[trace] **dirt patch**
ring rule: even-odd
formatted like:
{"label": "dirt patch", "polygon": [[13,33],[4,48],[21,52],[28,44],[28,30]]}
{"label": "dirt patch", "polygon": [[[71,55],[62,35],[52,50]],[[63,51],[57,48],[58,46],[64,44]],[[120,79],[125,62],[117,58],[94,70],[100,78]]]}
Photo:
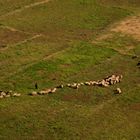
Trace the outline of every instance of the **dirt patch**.
{"label": "dirt patch", "polygon": [[0,17],[0,18],[4,18],[8,16],[14,15],[14,14],[22,12],[24,10],[35,7],[36,6],[44,4],[49,2],[51,0],[45,0],[43,1],[32,3],[23,7],[12,11],[5,14],[1,16]]}
{"label": "dirt patch", "polygon": [[121,22],[113,28],[110,30],[116,32],[120,32],[124,34],[130,35],[139,41],[140,41],[140,16],[136,16],[129,18]]}
{"label": "dirt patch", "polygon": [[104,34],[100,36],[98,36],[94,41],[93,39],[92,43],[98,43],[100,41],[105,40],[111,38],[112,38],[113,34],[111,33],[106,33],[108,34]]}
{"label": "dirt patch", "polygon": [[38,34],[33,36],[32,36],[28,38],[17,43],[14,44],[16,45],[20,45],[28,42],[34,40],[43,36],[42,34]]}
{"label": "dirt patch", "polygon": [[79,101],[85,103],[87,103],[91,101],[91,95],[87,94],[68,94],[70,95],[65,95],[63,98],[64,101]]}
{"label": "dirt patch", "polygon": [[131,104],[130,109],[133,110],[140,111],[140,103],[136,103],[132,105]]}
{"label": "dirt patch", "polygon": [[17,43],[18,42],[22,41],[29,37],[31,35],[27,35],[27,34],[16,31],[12,31],[8,29],[6,29],[0,28],[0,46],[4,46]]}
{"label": "dirt patch", "polygon": [[[97,36],[95,40],[92,41],[92,43],[99,43],[100,41],[104,41],[110,39],[114,37],[114,33],[120,33],[120,35],[125,36],[129,36],[133,38],[138,41],[140,41],[140,16],[132,16],[134,17],[129,17],[122,21],[113,25],[110,25],[112,26],[108,28],[107,32],[101,35]],[[121,48],[112,48],[117,51],[121,54],[129,54],[133,53],[130,51],[133,50],[135,47],[136,46],[132,44],[131,46],[131,44],[129,45],[124,46]]]}

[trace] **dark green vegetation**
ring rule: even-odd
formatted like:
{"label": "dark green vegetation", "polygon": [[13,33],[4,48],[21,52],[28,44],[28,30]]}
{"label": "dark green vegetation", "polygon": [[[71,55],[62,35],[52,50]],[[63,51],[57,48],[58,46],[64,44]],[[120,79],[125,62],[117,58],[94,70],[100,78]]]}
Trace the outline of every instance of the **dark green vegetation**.
{"label": "dark green vegetation", "polygon": [[[53,0],[47,3],[38,5],[27,9],[23,9],[19,12],[7,15],[6,13],[20,8],[26,5],[40,1],[42,0],[23,0],[20,2],[17,0],[8,0],[5,2],[0,0],[0,15],[6,15],[0,17],[0,89],[5,90],[14,90],[22,93],[21,98],[4,99],[0,100],[0,139],[34,139],[38,140],[42,139],[51,140],[79,140],[77,139],[89,140],[140,140],[140,78],[140,69],[136,66],[139,58],[132,59],[132,55],[140,56],[140,45],[139,41],[130,36],[117,33],[113,33],[112,37],[102,40],[100,40],[95,43],[91,43],[96,37],[108,32],[108,28],[114,23],[119,21],[128,16],[138,14],[140,5],[139,0],[119,0],[115,3],[114,0],[101,0],[101,3],[97,0]],[[60,90],[53,95],[32,97],[27,95],[29,92],[33,91],[35,82],[39,84],[39,90],[49,87],[53,87],[60,84],[67,83],[102,79],[107,76],[114,73],[124,75],[123,81],[119,84],[108,88],[90,87],[82,87],[78,90],[68,89],[64,89]],[[119,87],[123,90],[123,95],[114,95],[113,90]],[[134,46],[129,48],[126,46]],[[35,37],[37,35],[41,36]]]}

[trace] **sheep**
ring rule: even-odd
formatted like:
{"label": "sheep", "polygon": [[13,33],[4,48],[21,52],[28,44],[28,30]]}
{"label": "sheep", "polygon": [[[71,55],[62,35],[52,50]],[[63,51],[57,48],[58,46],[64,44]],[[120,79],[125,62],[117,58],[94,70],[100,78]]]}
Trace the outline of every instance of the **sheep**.
{"label": "sheep", "polygon": [[81,86],[85,84],[83,83],[82,81],[80,84]]}
{"label": "sheep", "polygon": [[109,83],[104,80],[101,81],[100,82],[99,80],[98,85],[104,87],[108,87],[109,85],[107,84]]}
{"label": "sheep", "polygon": [[92,85],[89,83],[91,82],[85,82],[84,84],[88,86]]}
{"label": "sheep", "polygon": [[12,90],[11,90],[7,92],[9,93],[7,94],[12,95]]}
{"label": "sheep", "polygon": [[78,89],[79,87],[80,86],[76,83],[73,83],[71,86],[71,88]]}
{"label": "sheep", "polygon": [[121,94],[122,92],[123,91],[119,88],[118,87],[115,91],[115,94]]}
{"label": "sheep", "polygon": [[64,85],[60,85],[55,88],[64,88]]}
{"label": "sheep", "polygon": [[38,92],[34,91],[29,95],[36,96],[38,94],[36,93]]}
{"label": "sheep", "polygon": [[119,83],[120,81],[120,76],[116,76],[116,82]]}
{"label": "sheep", "polygon": [[40,95],[44,95],[46,93],[43,89],[42,91],[39,91],[38,94]]}
{"label": "sheep", "polygon": [[45,95],[51,92],[51,89],[46,89],[48,90],[43,90],[38,92],[39,95]]}
{"label": "sheep", "polygon": [[0,99],[5,98],[1,95],[0,95]]}
{"label": "sheep", "polygon": [[94,86],[99,84],[98,83],[97,81],[96,81],[91,81],[90,84]]}
{"label": "sheep", "polygon": [[[102,80],[94,81],[88,81],[84,83],[82,82],[78,83],[66,84],[66,86],[74,89],[78,89],[79,87],[84,85],[91,86],[96,86],[109,87],[107,86],[111,85],[121,82],[121,79],[124,77],[121,75],[112,75],[110,76],[109,76]],[[34,96],[38,94],[41,95],[46,95],[50,93],[55,93],[58,88],[64,88],[64,85],[60,85],[56,87],[51,89],[44,89],[38,92],[34,91],[30,94],[28,94]],[[11,91],[3,92],[5,91],[0,91],[0,99],[4,98],[5,97],[18,97],[22,95],[19,93],[14,93]],[[122,92],[120,88],[117,88],[115,91],[116,94],[121,94]],[[37,87],[37,82],[35,85],[36,89]]]}
{"label": "sheep", "polygon": [[79,87],[77,84],[76,86],[72,86],[73,89],[78,89]]}
{"label": "sheep", "polygon": [[0,95],[4,97],[6,96],[6,93],[2,91]]}
{"label": "sheep", "polygon": [[103,79],[110,84],[109,85],[117,84],[116,83],[116,75],[111,75],[113,76],[108,76],[107,78]]}
{"label": "sheep", "polygon": [[13,95],[11,96],[16,97],[20,97],[22,95],[19,93],[13,93]]}
{"label": "sheep", "polygon": [[71,87],[71,84],[67,84],[67,87]]}
{"label": "sheep", "polygon": [[118,76],[120,77],[120,83],[123,77],[123,75]]}
{"label": "sheep", "polygon": [[77,86],[81,86],[81,84],[79,83],[77,83]]}
{"label": "sheep", "polygon": [[51,90],[50,93],[55,93],[57,89],[58,88],[55,88]]}

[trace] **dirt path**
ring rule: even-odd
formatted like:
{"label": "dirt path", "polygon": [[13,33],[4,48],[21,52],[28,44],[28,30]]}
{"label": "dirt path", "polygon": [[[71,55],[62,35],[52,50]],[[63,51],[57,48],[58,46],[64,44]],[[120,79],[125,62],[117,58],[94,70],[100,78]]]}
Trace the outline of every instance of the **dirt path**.
{"label": "dirt path", "polygon": [[[9,76],[5,77],[5,79],[8,79],[12,76],[18,74],[18,73],[23,71],[28,68],[39,62],[47,60],[52,58],[68,50],[69,48],[70,50],[69,46],[68,48],[61,50],[59,50],[51,54],[50,54],[47,56],[43,58],[38,61],[39,60],[35,60],[29,64],[26,64],[26,67],[25,64],[23,68],[22,66],[20,67],[15,71],[7,75]],[[42,36],[42,34],[38,35],[36,35],[30,38],[30,40],[32,40]],[[25,42],[29,41],[29,39],[25,40],[24,41],[19,43],[19,44],[23,43],[27,43]],[[6,47],[5,50],[7,49]]]}
{"label": "dirt path", "polygon": [[[35,33],[26,32],[12,27],[8,26],[1,26],[1,28],[6,29],[7,29],[12,32],[18,32],[23,33],[27,35],[30,35],[31,37],[18,42],[14,44],[11,44],[14,46],[26,43],[29,41],[33,40],[42,36],[42,37],[46,35],[43,34]],[[4,50],[3,51],[8,49],[9,48],[8,44],[7,47],[3,48],[0,48],[0,50]]]}
{"label": "dirt path", "polygon": [[4,29],[7,29],[12,32],[17,32],[24,33],[30,35],[36,34],[37,33],[32,33],[20,30],[10,26],[2,25],[0,27]]}
{"label": "dirt path", "polygon": [[[20,42],[15,45],[17,45],[25,43],[28,41],[35,39],[41,36],[45,36],[43,34],[33,33],[20,30],[13,27],[12,27],[5,25],[1,25],[0,27],[3,28],[7,29],[13,32],[19,32],[24,33],[29,35],[33,35],[34,36],[30,38]],[[17,9],[8,13],[4,14],[5,15],[0,16],[0,18],[3,18],[7,16],[12,15],[17,13],[22,12],[22,11],[27,9],[30,8],[40,5],[44,4],[49,2],[51,0],[43,0],[45,1],[37,2],[33,3],[25,6],[19,9]],[[8,48],[4,48],[3,50],[7,49]]]}
{"label": "dirt path", "polygon": [[36,34],[38,35],[35,35],[22,41],[15,44],[14,43],[14,47],[16,45],[20,45],[28,42],[40,37],[44,35],[41,34]]}
{"label": "dirt path", "polygon": [[45,1],[37,2],[33,3],[25,6],[19,9],[17,9],[8,13],[4,14],[5,15],[0,16],[0,18],[4,18],[11,15],[22,12],[22,11],[36,6],[44,4],[49,2],[51,0],[43,0]]}

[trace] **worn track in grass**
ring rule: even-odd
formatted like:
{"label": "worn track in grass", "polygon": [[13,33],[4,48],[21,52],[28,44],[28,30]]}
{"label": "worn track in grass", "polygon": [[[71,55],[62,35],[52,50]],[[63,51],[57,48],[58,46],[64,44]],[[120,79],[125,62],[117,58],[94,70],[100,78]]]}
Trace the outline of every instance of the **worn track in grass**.
{"label": "worn track in grass", "polygon": [[22,12],[22,11],[36,6],[44,4],[49,2],[51,0],[44,0],[44,1],[32,3],[23,7],[19,9],[17,9],[13,11],[12,11],[0,16],[0,18],[4,18],[11,15],[15,15],[14,14]]}

